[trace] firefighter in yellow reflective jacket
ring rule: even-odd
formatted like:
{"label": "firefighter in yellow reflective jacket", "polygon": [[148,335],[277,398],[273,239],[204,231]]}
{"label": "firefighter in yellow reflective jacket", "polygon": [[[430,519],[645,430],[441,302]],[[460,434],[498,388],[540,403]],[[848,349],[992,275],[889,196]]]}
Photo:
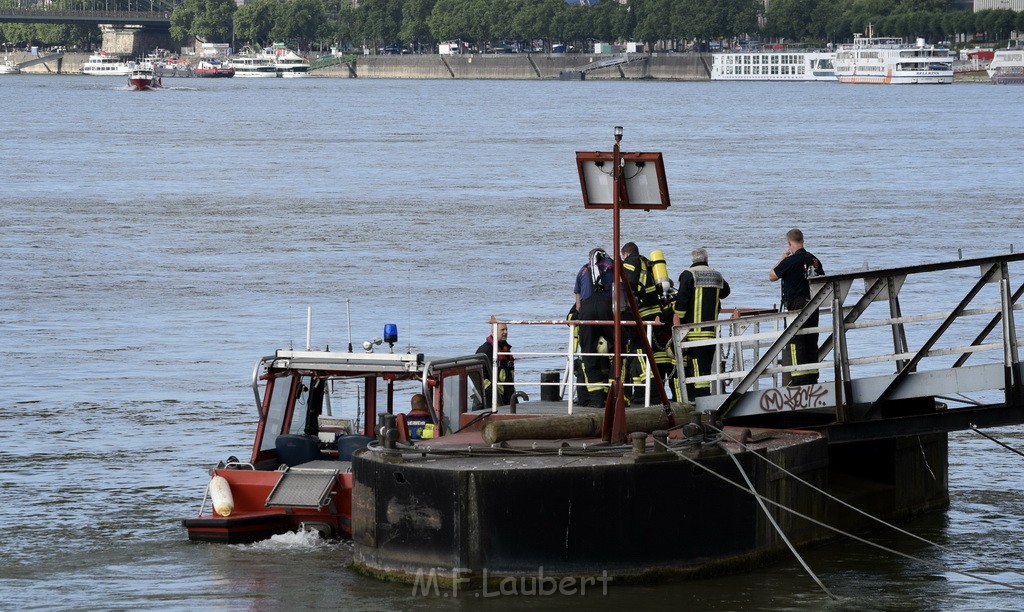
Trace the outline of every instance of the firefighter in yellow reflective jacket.
{"label": "firefighter in yellow reflective jacket", "polygon": [[[662,313],[658,293],[658,289],[649,260],[640,254],[637,245],[633,242],[628,242],[621,247],[622,265],[627,284],[636,302],[640,318],[645,321],[653,321]],[[625,359],[623,366],[632,385],[631,403],[643,405],[645,397],[645,383],[650,374],[644,356],[643,346],[639,335],[647,333],[645,329],[628,326],[623,326],[623,338],[626,344],[625,350],[632,356]],[[632,320],[632,315],[626,313],[622,320]],[[655,399],[659,399],[656,391],[651,395]],[[623,304],[624,311],[628,305]]]}
{"label": "firefighter in yellow reflective jacket", "polygon": [[[675,325],[707,322],[718,320],[722,300],[730,294],[729,284],[719,272],[708,265],[708,255],[706,249],[698,248],[691,252],[692,266],[681,273],[679,279],[679,287],[675,302],[673,320]],[[710,374],[715,352],[714,345],[687,348],[685,372],[687,378]],[[716,328],[712,326],[691,328],[685,336],[685,340],[711,339],[716,337]],[[710,381],[687,383],[687,396],[691,401],[696,397],[710,394]]]}
{"label": "firefighter in yellow reflective jacket", "polygon": [[[498,342],[497,372],[499,385],[498,392],[498,405],[508,405],[515,392],[514,381],[514,357],[511,353],[511,345],[507,342],[508,332],[507,325],[503,323],[497,324]],[[484,343],[477,349],[477,353],[486,355],[488,359],[488,366],[484,372],[484,405],[491,408],[492,388],[491,374],[494,357],[494,341],[493,336],[489,335]]]}

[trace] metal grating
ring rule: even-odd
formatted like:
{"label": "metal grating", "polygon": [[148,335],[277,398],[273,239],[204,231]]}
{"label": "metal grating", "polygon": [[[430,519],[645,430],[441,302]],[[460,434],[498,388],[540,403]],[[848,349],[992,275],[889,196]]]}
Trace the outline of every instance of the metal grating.
{"label": "metal grating", "polygon": [[329,472],[323,471],[310,472],[288,471],[283,475],[266,500],[265,507],[305,508],[318,509],[328,505],[330,501],[330,493],[338,476],[336,471]]}

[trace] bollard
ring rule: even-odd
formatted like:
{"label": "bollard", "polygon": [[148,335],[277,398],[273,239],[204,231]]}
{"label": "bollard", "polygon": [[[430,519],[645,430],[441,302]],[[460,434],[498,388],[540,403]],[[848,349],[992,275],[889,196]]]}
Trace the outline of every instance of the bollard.
{"label": "bollard", "polygon": [[646,453],[646,446],[647,432],[634,432],[629,435],[632,442],[632,452],[638,455]]}
{"label": "bollard", "polygon": [[398,438],[397,419],[395,415],[391,414],[383,414],[381,417],[381,425],[378,431],[380,444],[387,450],[395,450]]}
{"label": "bollard", "polygon": [[540,397],[541,401],[550,401],[557,402],[562,400],[559,392],[560,372],[556,370],[551,370],[541,373],[540,378],[541,383],[555,383],[553,384],[543,384],[541,387]]}
{"label": "bollard", "polygon": [[667,447],[668,441],[668,432],[665,430],[657,430],[652,433],[654,439],[653,452],[656,453],[665,453],[669,452]]}

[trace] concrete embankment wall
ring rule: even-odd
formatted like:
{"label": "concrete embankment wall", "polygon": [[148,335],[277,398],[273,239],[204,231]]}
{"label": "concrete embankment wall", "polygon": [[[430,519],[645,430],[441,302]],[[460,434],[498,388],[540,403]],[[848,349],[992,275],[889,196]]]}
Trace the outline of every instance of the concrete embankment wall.
{"label": "concrete embankment wall", "polygon": [[668,54],[660,56],[632,55],[627,63],[593,69],[593,64],[609,60],[615,56],[596,54],[543,55],[539,54],[510,54],[506,55],[458,55],[364,56],[355,61],[355,74],[360,78],[434,79],[502,79],[511,80],[558,79],[562,72],[584,71],[586,80],[664,79],[669,80],[708,80],[710,59],[703,54]]}
{"label": "concrete embankment wall", "polygon": [[[55,59],[23,68],[22,72],[28,74],[80,74],[82,66],[89,57],[89,53],[64,53],[62,58]],[[27,52],[15,52],[4,55],[17,64],[37,59],[39,55],[34,55]],[[49,55],[47,51],[40,55]]]}
{"label": "concrete embankment wall", "polygon": [[[419,79],[481,79],[516,80],[559,79],[561,73],[584,71],[586,80],[599,80],[664,79],[669,80],[705,80],[709,78],[710,57],[703,54],[674,54],[656,55],[630,54],[630,62],[601,68],[593,68],[593,64],[607,61],[616,57],[605,54],[553,54],[465,55],[447,56],[428,54],[397,56],[361,56],[352,62],[344,63],[313,71],[313,76],[344,78]],[[88,59],[89,53],[64,53],[62,58],[24,68],[23,72],[33,74],[80,74],[83,65]],[[16,64],[38,57],[24,52],[8,54]]]}

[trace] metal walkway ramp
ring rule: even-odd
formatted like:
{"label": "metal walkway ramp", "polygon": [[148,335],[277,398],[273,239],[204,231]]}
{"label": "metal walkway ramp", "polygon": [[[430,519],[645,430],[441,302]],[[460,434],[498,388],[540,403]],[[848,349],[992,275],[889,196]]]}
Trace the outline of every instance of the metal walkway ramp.
{"label": "metal walkway ramp", "polygon": [[646,61],[648,55],[640,53],[626,53],[600,61],[591,63],[585,66],[575,68],[561,71],[560,76],[560,80],[580,80],[589,72],[600,69],[616,66],[620,66],[635,62]]}
{"label": "metal walkway ramp", "polygon": [[351,468],[350,462],[328,461],[323,460],[310,462],[287,470],[272,490],[265,503],[266,507],[318,509],[334,504],[331,494],[339,473]]}
{"label": "metal walkway ramp", "polygon": [[59,60],[63,58],[63,53],[59,52],[39,57],[31,60],[18,63],[17,66],[20,68],[26,68],[34,65],[51,61]]}
{"label": "metal walkway ramp", "polygon": [[[858,439],[966,429],[973,424],[993,426],[1024,422],[1024,375],[1019,356],[1021,344],[1014,314],[1024,293],[1024,253],[905,267],[838,274],[811,279],[812,300],[800,311],[776,312],[718,320],[718,338],[687,342],[684,335],[693,325],[674,328],[678,364],[688,347],[715,345],[717,371],[685,382],[711,382],[713,395],[695,399],[698,412],[714,412],[719,419],[737,424],[786,421],[788,425],[826,429],[834,442],[855,434]],[[784,365],[781,356],[794,337],[814,333],[820,341],[816,364]],[[783,383],[796,371],[818,370],[819,383],[789,387]],[[815,311],[820,315],[818,327],[803,327]]]}

